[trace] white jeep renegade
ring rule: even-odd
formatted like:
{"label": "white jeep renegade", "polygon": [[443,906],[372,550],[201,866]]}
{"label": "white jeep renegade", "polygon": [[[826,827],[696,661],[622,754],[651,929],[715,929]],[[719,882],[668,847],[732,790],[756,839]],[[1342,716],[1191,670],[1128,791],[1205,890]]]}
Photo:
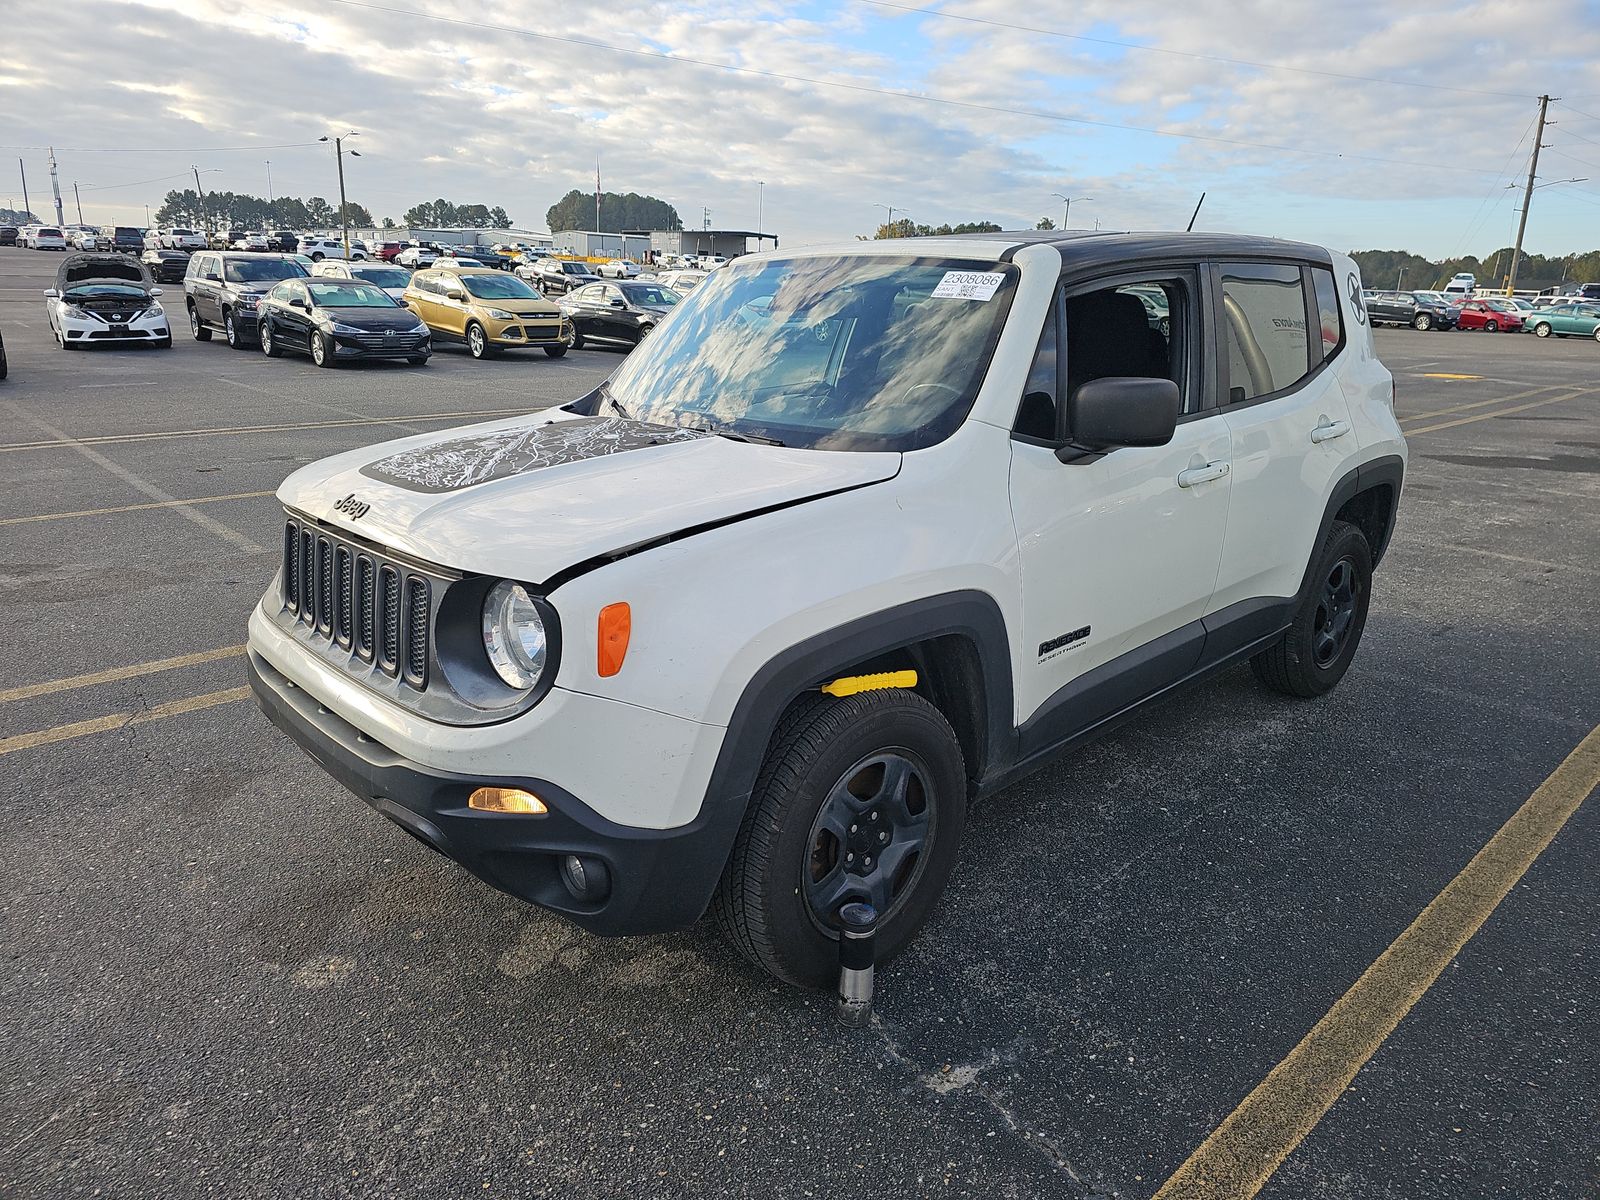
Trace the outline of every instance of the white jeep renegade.
{"label": "white jeep renegade", "polygon": [[1246,657],[1269,688],[1307,698],[1334,687],[1355,654],[1400,494],[1406,449],[1394,416],[1391,375],[1376,358],[1353,262],[1319,247],[1237,235],[1047,233],[892,241],[733,261],[688,295],[601,388],[563,408],[347,453],[297,471],[278,492],[287,510],[281,573],[250,618],[250,677],[263,710],[333,775],[393,821],[495,886],[603,934],[645,933],[689,925],[710,908],[743,952],[778,978],[813,986],[834,977],[839,907],[863,899],[878,909],[880,957],[900,949],[931,915],[957,855],[967,807],[1174,687]]}

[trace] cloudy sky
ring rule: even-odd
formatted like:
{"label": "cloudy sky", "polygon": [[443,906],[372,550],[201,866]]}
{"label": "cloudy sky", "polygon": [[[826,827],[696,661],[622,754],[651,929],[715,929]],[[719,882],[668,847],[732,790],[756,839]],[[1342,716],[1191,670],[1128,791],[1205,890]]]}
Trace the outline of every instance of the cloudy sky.
{"label": "cloudy sky", "polygon": [[49,208],[45,144],[56,145],[69,222],[77,180],[89,222],[135,221],[195,164],[210,188],[266,194],[268,165],[275,194],[337,196],[332,152],[315,138],[357,129],[362,158],[346,162],[349,195],[383,217],[430,198],[503,205],[521,225],[543,229],[545,208],[572,187],[592,189],[597,154],[607,189],[663,195],[695,226],[707,207],[717,228],[766,227],[794,245],[870,233],[888,204],[926,224],[989,218],[1011,228],[1063,213],[1055,192],[1076,196],[1071,224],[1117,228],[1183,227],[1201,190],[1209,192],[1198,226],[1303,238],[1349,248],[1407,248],[1433,256],[1486,251],[1512,241],[1520,193],[1504,186],[1526,172],[1538,93],[1556,94],[1539,181],[1587,177],[1536,192],[1527,248],[1550,255],[1600,246],[1600,0],[1317,4],[1224,0],[1131,4],[1124,0],[706,0],[700,3],[510,4],[473,0],[71,0],[9,0],[0,63],[0,199],[21,202],[15,158],[24,158],[35,212]]}

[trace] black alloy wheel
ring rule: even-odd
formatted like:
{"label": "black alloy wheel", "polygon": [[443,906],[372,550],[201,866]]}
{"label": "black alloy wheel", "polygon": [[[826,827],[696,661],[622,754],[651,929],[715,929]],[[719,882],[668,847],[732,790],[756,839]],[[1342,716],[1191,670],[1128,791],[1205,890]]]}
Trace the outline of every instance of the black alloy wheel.
{"label": "black alloy wheel", "polygon": [[882,918],[888,918],[915,880],[924,849],[933,833],[934,812],[929,803],[924,767],[904,754],[892,752],[869,757],[853,765],[831,788],[812,825],[802,883],[812,917],[825,928],[836,928],[839,907],[851,900],[864,900],[872,904]]}
{"label": "black alloy wheel", "polygon": [[1318,667],[1326,669],[1342,654],[1359,608],[1362,588],[1353,559],[1347,555],[1336,562],[1323,581],[1321,595],[1315,612],[1313,654]]}
{"label": "black alloy wheel", "polygon": [[1499,331],[1499,325],[1497,321],[1491,319],[1485,322],[1484,328],[1486,332],[1494,333]]}

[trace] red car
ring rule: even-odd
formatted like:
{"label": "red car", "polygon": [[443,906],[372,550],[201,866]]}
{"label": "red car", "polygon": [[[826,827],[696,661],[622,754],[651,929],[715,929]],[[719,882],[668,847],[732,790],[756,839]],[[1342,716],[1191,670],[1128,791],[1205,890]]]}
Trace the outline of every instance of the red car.
{"label": "red car", "polygon": [[392,261],[401,252],[404,247],[403,243],[392,241],[384,241],[376,244],[373,252],[375,257],[383,261]]}
{"label": "red car", "polygon": [[1458,328],[1465,330],[1483,330],[1488,332],[1507,331],[1520,331],[1524,322],[1523,318],[1515,307],[1502,301],[1467,300],[1458,307]]}

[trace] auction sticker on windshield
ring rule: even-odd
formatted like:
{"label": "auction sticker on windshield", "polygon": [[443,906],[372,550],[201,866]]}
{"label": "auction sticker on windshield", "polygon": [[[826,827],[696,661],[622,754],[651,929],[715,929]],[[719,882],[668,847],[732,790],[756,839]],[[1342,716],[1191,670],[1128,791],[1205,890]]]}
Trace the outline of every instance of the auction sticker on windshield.
{"label": "auction sticker on windshield", "polygon": [[986,301],[992,299],[1005,277],[1003,272],[948,271],[931,293],[931,298],[956,298]]}

